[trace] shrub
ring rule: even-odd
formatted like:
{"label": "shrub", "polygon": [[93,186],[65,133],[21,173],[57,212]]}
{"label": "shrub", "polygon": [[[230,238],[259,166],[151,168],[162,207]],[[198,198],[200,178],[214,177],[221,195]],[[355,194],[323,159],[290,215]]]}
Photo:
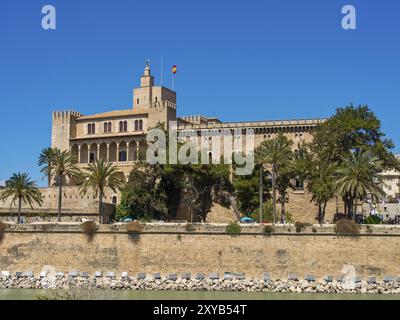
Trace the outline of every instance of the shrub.
{"label": "shrub", "polygon": [[374,215],[370,215],[370,216],[366,218],[363,222],[363,224],[381,224],[382,222],[380,218],[378,216]]}
{"label": "shrub", "polygon": [[270,234],[275,232],[275,230],[274,226],[270,225],[266,225],[264,228],[264,233]]}
{"label": "shrub", "polygon": [[310,226],[312,225],[308,223],[296,222],[295,223],[296,232],[300,233],[301,232],[303,231],[306,226]]}
{"label": "shrub", "polygon": [[340,219],[336,224],[335,228],[335,232],[339,234],[355,235],[359,234],[359,226],[352,220],[344,219]]}
{"label": "shrub", "polygon": [[241,230],[241,226],[236,222],[232,222],[226,226],[226,232],[231,235],[236,235],[240,234]]}
{"label": "shrub", "polygon": [[189,232],[191,232],[195,231],[195,227],[191,224],[187,224],[186,226],[186,230]]}
{"label": "shrub", "polygon": [[317,233],[317,228],[316,227],[312,227],[312,231],[313,233]]}
{"label": "shrub", "polygon": [[127,232],[130,233],[138,233],[142,232],[143,228],[139,221],[135,220],[127,223]]}
{"label": "shrub", "polygon": [[178,240],[176,241],[181,241],[182,238],[180,234],[178,234],[176,238]]}
{"label": "shrub", "polygon": [[92,235],[96,233],[97,231],[97,226],[95,222],[91,221],[86,221],[81,224],[81,228],[84,233],[88,235]]}

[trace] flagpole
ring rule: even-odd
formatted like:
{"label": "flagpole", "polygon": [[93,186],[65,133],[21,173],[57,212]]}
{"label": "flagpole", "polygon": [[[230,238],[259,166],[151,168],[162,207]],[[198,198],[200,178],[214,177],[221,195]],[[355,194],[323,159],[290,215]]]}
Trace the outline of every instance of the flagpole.
{"label": "flagpole", "polygon": [[161,88],[163,85],[163,56],[161,56]]}
{"label": "flagpole", "polygon": [[172,71],[172,90],[174,90],[174,74]]}

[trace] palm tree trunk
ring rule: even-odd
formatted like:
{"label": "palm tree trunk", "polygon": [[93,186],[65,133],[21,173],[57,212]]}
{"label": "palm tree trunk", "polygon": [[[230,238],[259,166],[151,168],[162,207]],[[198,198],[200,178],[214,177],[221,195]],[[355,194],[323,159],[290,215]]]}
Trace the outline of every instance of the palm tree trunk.
{"label": "palm tree trunk", "polygon": [[103,190],[100,189],[99,194],[99,223],[102,224],[104,220],[103,203]]}
{"label": "palm tree trunk", "polygon": [[276,180],[275,173],[276,175],[275,168],[275,164],[272,164],[272,189],[273,197],[272,206],[273,220],[273,224],[275,224],[276,210],[276,188],[275,183],[276,185],[275,178]]}
{"label": "palm tree trunk", "polygon": [[260,167],[260,193],[259,198],[260,196],[259,205],[259,221],[260,225],[262,223],[263,211],[263,179],[262,164]]}
{"label": "palm tree trunk", "polygon": [[319,223],[323,224],[324,222],[325,214],[327,203],[327,202],[326,200],[323,204],[322,209],[322,213],[321,211],[322,215],[321,218],[321,222]]}
{"label": "palm tree trunk", "polygon": [[284,223],[285,221],[286,216],[285,205],[285,194],[282,194],[281,197],[281,223]]}
{"label": "palm tree trunk", "polygon": [[57,177],[59,190],[58,199],[58,222],[61,222],[61,217],[62,199],[62,177],[61,175]]}
{"label": "palm tree trunk", "polygon": [[349,200],[348,205],[348,217],[350,220],[353,219],[353,200],[351,196],[350,195],[348,202]]}
{"label": "palm tree trunk", "polygon": [[20,223],[21,215],[22,199],[21,197],[18,197],[18,219],[17,223],[19,224]]}
{"label": "palm tree trunk", "polygon": [[358,206],[357,202],[357,198],[355,198],[355,203],[354,207],[355,207],[353,216],[354,222],[356,220],[357,208],[357,204]]}
{"label": "palm tree trunk", "polygon": [[318,203],[318,223],[321,224],[322,224],[322,204],[320,203]]}

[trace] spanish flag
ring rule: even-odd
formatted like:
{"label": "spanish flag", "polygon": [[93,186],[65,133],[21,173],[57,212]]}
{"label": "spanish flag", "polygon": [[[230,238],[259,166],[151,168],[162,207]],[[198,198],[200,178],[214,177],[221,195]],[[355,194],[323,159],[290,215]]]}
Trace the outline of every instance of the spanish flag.
{"label": "spanish flag", "polygon": [[177,66],[175,64],[172,68],[172,73],[175,74],[176,74],[177,70]]}

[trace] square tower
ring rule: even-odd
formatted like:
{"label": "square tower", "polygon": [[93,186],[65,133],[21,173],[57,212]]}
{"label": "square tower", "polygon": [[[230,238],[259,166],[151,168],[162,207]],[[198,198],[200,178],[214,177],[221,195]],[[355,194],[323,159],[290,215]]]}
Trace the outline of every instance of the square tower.
{"label": "square tower", "polygon": [[144,73],[140,78],[140,87],[133,90],[133,107],[136,111],[138,108],[146,110],[148,113],[148,127],[153,127],[159,123],[163,123],[168,125],[169,121],[173,121],[176,120],[176,92],[167,88],[160,86],[154,86],[154,78],[151,74],[151,72],[148,60],[144,72]]}

